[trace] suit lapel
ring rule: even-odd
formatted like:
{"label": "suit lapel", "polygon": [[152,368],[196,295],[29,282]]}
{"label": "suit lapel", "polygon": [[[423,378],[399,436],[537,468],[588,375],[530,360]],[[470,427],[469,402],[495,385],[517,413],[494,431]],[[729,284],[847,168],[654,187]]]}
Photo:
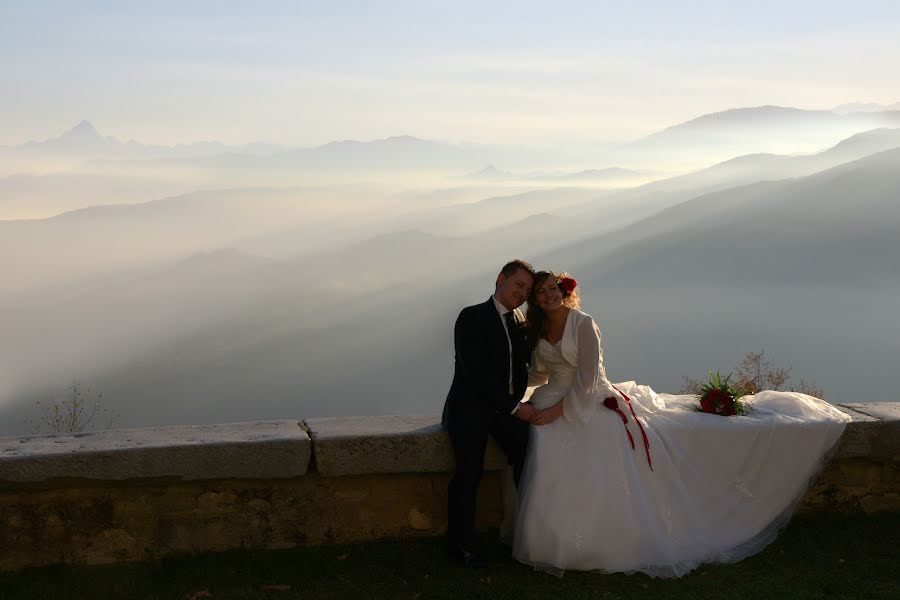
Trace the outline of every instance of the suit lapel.
{"label": "suit lapel", "polygon": [[485,309],[485,318],[490,325],[491,337],[495,348],[493,353],[498,364],[498,368],[502,368],[504,373],[508,371],[509,359],[509,345],[507,341],[507,334],[502,319],[505,318],[500,316],[494,303],[493,297],[490,297],[484,305]]}
{"label": "suit lapel", "polygon": [[505,332],[502,320],[503,317],[500,316],[495,305],[492,297],[484,304],[485,318],[493,324],[491,329],[495,334],[498,333],[505,339]]}

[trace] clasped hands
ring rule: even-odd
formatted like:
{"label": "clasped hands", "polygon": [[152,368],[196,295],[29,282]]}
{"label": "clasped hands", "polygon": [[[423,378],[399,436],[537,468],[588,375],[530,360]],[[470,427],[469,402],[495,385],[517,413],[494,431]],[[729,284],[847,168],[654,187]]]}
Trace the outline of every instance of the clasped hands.
{"label": "clasped hands", "polygon": [[529,403],[520,403],[514,415],[519,419],[534,425],[546,425],[552,423],[563,415],[563,400],[543,410],[539,410],[535,408]]}

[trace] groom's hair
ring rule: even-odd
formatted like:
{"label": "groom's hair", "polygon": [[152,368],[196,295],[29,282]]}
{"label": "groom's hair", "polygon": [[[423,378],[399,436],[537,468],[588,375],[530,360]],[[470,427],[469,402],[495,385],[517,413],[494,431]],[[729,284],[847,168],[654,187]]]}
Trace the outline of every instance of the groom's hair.
{"label": "groom's hair", "polygon": [[509,277],[515,274],[519,269],[526,271],[533,278],[535,275],[535,270],[533,266],[525,260],[519,259],[514,259],[503,266],[499,274]]}

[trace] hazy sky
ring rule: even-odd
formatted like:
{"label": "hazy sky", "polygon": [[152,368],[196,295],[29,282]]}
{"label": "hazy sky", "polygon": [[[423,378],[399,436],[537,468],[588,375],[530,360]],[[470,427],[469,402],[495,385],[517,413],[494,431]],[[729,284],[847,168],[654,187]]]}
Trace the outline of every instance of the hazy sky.
{"label": "hazy sky", "polygon": [[823,109],[854,100],[890,104],[900,100],[900,3],[895,0],[707,2],[694,1],[488,2],[358,2],[88,1],[1,0],[0,11],[0,145],[51,137],[87,118],[107,135],[159,144],[213,139],[234,143],[263,140],[295,145],[313,145],[336,139],[368,139],[404,134],[433,139],[540,144],[578,144],[636,137],[705,113],[741,106],[770,104]]}

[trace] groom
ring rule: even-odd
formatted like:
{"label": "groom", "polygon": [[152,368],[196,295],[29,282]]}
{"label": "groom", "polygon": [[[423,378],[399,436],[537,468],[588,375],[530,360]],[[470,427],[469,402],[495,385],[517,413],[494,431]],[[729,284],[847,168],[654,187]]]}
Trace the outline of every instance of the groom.
{"label": "groom", "polygon": [[529,433],[528,424],[536,412],[530,404],[520,403],[527,386],[527,364],[530,354],[525,336],[524,318],[518,309],[527,299],[533,285],[534,269],[528,262],[516,259],[504,265],[496,279],[494,294],[486,302],[463,309],[456,322],[454,332],[455,354],[455,369],[453,381],[445,403],[442,421],[451,438],[457,468],[449,484],[448,497],[448,548],[452,556],[470,567],[485,566],[484,560],[472,549],[477,490],[482,476],[488,435],[493,436],[507,455],[517,485],[524,465]]}

